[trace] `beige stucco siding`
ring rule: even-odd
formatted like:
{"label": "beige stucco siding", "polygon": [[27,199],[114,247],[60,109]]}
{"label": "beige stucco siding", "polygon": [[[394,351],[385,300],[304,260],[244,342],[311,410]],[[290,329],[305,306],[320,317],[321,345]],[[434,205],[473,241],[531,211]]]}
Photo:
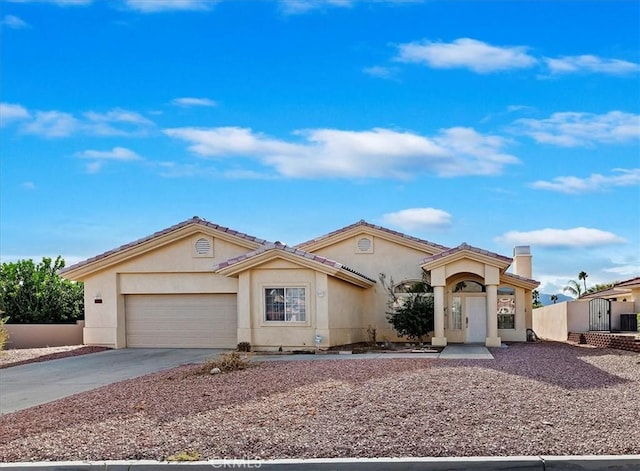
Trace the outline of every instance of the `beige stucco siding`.
{"label": "beige stucco siding", "polygon": [[[504,341],[526,341],[526,330],[528,326],[525,313],[525,309],[527,309],[525,291],[523,288],[515,288],[516,315],[515,316],[515,329],[498,329],[498,336]],[[527,310],[531,309],[530,304]],[[501,285],[505,287],[509,285]]]}
{"label": "beige stucco siding", "polygon": [[[316,275],[314,270],[299,267],[283,260],[279,260],[249,271],[250,287],[250,305],[243,308],[249,308],[250,326],[250,341],[257,349],[276,348],[280,346],[287,349],[298,348],[311,348],[315,346],[314,340],[316,333],[317,312],[316,307]],[[266,321],[265,316],[264,292],[266,288],[280,288],[301,287],[306,289],[306,320],[297,322],[288,322]]]}
{"label": "beige stucco siding", "polygon": [[330,333],[330,339],[331,345],[341,345],[359,342],[366,340],[366,331],[367,325],[364,321],[363,300],[369,290],[363,289],[337,279],[329,277],[328,284],[328,302]]}
{"label": "beige stucco siding", "polygon": [[[119,348],[126,346],[125,316],[125,294],[161,294],[200,293],[204,294],[225,293],[238,293],[238,279],[213,274],[212,269],[215,264],[233,257],[246,253],[250,249],[198,232],[84,277],[85,315],[84,342],[90,345],[103,345]],[[194,243],[201,238],[206,238],[213,242],[213,256],[198,256],[194,251]],[[97,297],[102,303],[95,303]]]}
{"label": "beige stucco siding", "polygon": [[[379,274],[383,273],[387,276],[387,280],[393,278],[394,282],[398,283],[404,280],[419,280],[423,277],[420,263],[429,253],[410,248],[369,234],[360,234],[330,246],[317,250],[317,254],[340,262],[378,281],[374,287],[365,290],[362,297],[363,309],[362,325],[365,330],[369,324],[377,329],[378,340],[394,340],[398,338],[386,318],[388,295],[378,279]],[[363,236],[373,239],[373,253],[356,253],[356,242]]]}

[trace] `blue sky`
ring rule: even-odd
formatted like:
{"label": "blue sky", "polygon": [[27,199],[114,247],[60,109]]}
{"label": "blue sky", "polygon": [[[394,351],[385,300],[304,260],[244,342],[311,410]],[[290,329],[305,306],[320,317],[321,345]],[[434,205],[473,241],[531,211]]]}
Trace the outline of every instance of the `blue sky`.
{"label": "blue sky", "polygon": [[463,242],[510,256],[514,245],[532,245],[535,276],[544,292],[555,293],[584,269],[588,286],[640,275],[640,4],[635,1],[387,1],[327,0],[310,1],[96,0],[3,0],[0,11],[0,53],[1,261],[62,255],[71,264],[195,216],[263,238],[295,244],[363,219],[452,247]]}

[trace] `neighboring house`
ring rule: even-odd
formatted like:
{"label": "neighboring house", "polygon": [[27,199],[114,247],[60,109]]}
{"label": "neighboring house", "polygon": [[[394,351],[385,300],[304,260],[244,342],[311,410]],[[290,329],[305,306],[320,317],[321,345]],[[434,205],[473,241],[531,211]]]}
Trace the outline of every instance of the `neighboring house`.
{"label": "neighboring house", "polygon": [[640,312],[640,277],[637,277],[616,283],[610,288],[582,295],[579,299],[594,299],[599,298],[604,299],[608,299],[612,301],[620,301],[635,302],[635,308],[636,312]]}
{"label": "neighboring house", "polygon": [[[376,328],[378,340],[397,338],[386,318],[388,294],[378,280],[381,273],[394,280],[394,290],[402,295],[408,285],[425,279],[434,298],[435,314],[435,331],[431,339],[433,345],[441,346],[451,342],[500,345],[501,341],[526,341],[526,328],[531,328],[531,292],[539,283],[531,279],[531,256],[529,247],[515,247],[513,259],[464,244],[450,248],[362,221],[293,247],[256,238],[195,217],[144,238],[71,266],[61,271],[64,277],[85,282],[85,315],[84,344],[115,347],[235,347],[238,342],[247,341],[256,349],[304,349],[318,345],[322,347],[367,341],[367,328]],[[515,275],[506,271],[513,262]]]}

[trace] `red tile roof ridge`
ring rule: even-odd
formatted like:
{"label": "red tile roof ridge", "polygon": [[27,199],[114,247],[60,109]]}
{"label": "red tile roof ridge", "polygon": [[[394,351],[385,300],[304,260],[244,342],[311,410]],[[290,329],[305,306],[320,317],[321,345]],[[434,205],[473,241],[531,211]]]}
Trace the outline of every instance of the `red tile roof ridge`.
{"label": "red tile roof ridge", "polygon": [[362,219],[357,222],[307,241],[295,245],[295,247],[300,247],[327,239],[344,232],[362,226],[378,230],[409,240],[433,247],[444,250],[450,249],[448,247],[423,239],[416,237],[378,225],[369,223],[363,219]]}
{"label": "red tile roof ridge", "polygon": [[191,224],[197,224],[206,226],[222,232],[226,232],[243,239],[252,241],[256,243],[263,244],[267,241],[247,234],[232,230],[226,227],[208,221],[195,215],[194,217],[153,233],[149,235],[94,256],[65,268],[59,272],[64,273],[106,258],[110,256],[124,251],[180,229]]}
{"label": "red tile roof ridge", "polygon": [[376,284],[375,280],[339,262],[300,249],[295,246],[291,247],[278,241],[274,243],[267,243],[254,250],[227,260],[216,265],[214,265],[213,270],[215,272],[221,269],[249,259],[271,250],[279,250],[299,256],[337,269],[341,269],[357,275]]}

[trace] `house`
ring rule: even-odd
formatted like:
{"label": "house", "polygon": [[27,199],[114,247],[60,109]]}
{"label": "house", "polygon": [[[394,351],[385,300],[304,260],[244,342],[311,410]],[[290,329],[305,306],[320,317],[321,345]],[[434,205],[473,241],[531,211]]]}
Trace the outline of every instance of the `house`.
{"label": "house", "polygon": [[599,298],[604,299],[608,299],[612,301],[635,302],[635,311],[640,313],[640,276],[623,281],[617,282],[609,288],[594,292],[583,294],[579,299],[595,299]]}
{"label": "house", "polygon": [[[257,349],[299,349],[347,344],[367,340],[367,329],[376,329],[378,340],[397,338],[386,318],[389,295],[378,279],[381,273],[394,282],[393,289],[401,297],[409,284],[425,280],[434,298],[435,330],[431,339],[433,345],[442,346],[452,342],[475,343],[497,346],[503,341],[526,341],[526,328],[531,328],[531,292],[539,283],[531,279],[531,255],[529,247],[515,247],[514,259],[464,244],[450,248],[362,221],[295,246],[272,243],[196,217],[64,269],[61,274],[68,279],[83,281],[85,289],[85,313],[84,344],[115,347],[234,347],[240,342],[249,342]],[[506,271],[513,264],[513,274]]]}

